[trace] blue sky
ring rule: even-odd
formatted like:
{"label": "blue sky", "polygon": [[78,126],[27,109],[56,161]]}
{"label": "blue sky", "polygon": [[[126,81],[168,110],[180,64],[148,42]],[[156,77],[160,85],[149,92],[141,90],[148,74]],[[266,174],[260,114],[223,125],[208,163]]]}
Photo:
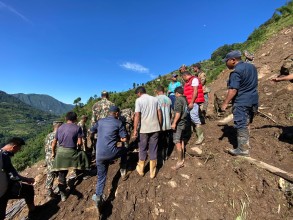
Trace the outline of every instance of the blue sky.
{"label": "blue sky", "polygon": [[256,0],[236,1],[228,0],[224,1],[214,0],[207,1],[187,0],[150,0],[146,1],[138,0],[41,0],[0,0],[0,89],[10,94],[15,93],[26,93],[47,94],[65,103],[71,103],[79,96],[85,104],[90,96],[99,95],[103,90],[114,91],[125,91],[132,87],[133,82],[144,83],[159,75],[164,75],[178,68],[182,64],[190,64],[210,58],[211,53],[220,46],[245,41],[252,31],[271,17],[275,9],[285,4],[286,0]]}

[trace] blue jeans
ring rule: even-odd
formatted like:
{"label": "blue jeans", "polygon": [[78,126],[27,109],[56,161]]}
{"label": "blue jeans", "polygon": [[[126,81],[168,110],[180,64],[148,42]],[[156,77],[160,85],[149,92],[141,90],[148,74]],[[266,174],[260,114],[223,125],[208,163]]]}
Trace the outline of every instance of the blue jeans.
{"label": "blue jeans", "polygon": [[101,196],[103,193],[104,188],[105,186],[106,180],[109,164],[111,161],[120,157],[121,158],[121,162],[120,163],[125,165],[127,161],[127,149],[124,147],[120,147],[122,148],[118,148],[118,152],[117,150],[116,154],[108,155],[96,155],[97,176],[96,194],[97,196]]}
{"label": "blue jeans", "polygon": [[169,95],[170,100],[171,98],[172,105],[171,103],[171,107],[174,111],[174,106],[176,98],[176,96],[174,95]]}
{"label": "blue jeans", "polygon": [[253,107],[239,106],[233,106],[233,107],[234,127],[237,129],[246,128],[251,123],[252,123],[254,115],[257,111],[258,106],[256,105],[251,106]]}

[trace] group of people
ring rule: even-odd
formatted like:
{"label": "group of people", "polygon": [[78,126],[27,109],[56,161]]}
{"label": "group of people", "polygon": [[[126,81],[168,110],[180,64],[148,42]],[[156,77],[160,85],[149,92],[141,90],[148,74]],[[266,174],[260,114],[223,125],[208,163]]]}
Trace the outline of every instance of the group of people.
{"label": "group of people", "polygon": [[[96,144],[95,157],[97,172],[97,180],[96,191],[92,198],[95,202],[98,209],[101,210],[105,201],[104,190],[109,164],[115,159],[120,158],[120,172],[123,180],[127,180],[127,161],[128,143],[130,139],[136,139],[138,143],[138,162],[135,170],[140,176],[144,176],[146,163],[149,158],[149,173],[151,180],[157,176],[158,150],[163,148],[171,137],[177,153],[177,161],[171,169],[177,170],[184,166],[184,154],[187,130],[194,125],[197,138],[195,144],[199,145],[203,143],[204,139],[201,116],[201,111],[206,111],[209,90],[206,85],[206,77],[199,63],[192,66],[194,74],[183,65],[179,71],[184,82],[181,84],[177,79],[178,75],[173,75],[166,94],[164,87],[158,86],[156,90],[156,97],[149,95],[144,87],[140,86],[135,89],[136,98],[133,120],[133,131],[131,135],[127,131],[125,121],[121,120],[121,110],[111,102],[107,92],[102,92],[102,99],[93,105],[92,126],[90,130],[91,140]],[[58,186],[62,201],[66,201],[66,177],[69,168],[84,170],[89,169],[89,159],[85,152],[87,148],[85,136],[88,129],[84,127],[87,119],[85,115],[77,126],[77,114],[69,111],[66,115],[66,123],[54,122],[54,131],[46,137],[46,156],[48,172],[46,186],[49,195],[53,194],[52,188],[55,172],[58,171]],[[245,156],[249,155],[249,125],[252,121],[258,106],[258,84],[257,71],[254,65],[241,60],[241,51],[232,51],[226,55],[223,61],[231,71],[228,82],[228,92],[226,98],[221,107],[222,111],[227,110],[228,103],[232,102],[235,128],[237,129],[237,148],[229,150],[229,154]],[[12,173],[24,182],[33,183],[33,179],[25,178],[17,174],[10,161],[9,156],[18,151],[24,143],[22,139],[17,138],[11,140],[0,152],[0,180],[3,181],[4,176],[8,179],[8,173]],[[0,219],[4,219],[7,200],[15,197],[6,191],[8,185],[4,188],[0,188],[1,214]],[[25,185],[28,189],[17,196],[26,198],[30,213],[34,213],[33,196],[33,190],[31,185]],[[83,151],[76,150],[83,149]]]}

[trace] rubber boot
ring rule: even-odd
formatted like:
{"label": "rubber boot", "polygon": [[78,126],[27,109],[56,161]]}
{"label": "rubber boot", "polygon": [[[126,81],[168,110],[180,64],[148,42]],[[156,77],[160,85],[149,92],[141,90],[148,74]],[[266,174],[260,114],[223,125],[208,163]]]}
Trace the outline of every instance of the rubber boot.
{"label": "rubber boot", "polygon": [[249,156],[249,149],[248,151],[249,145],[249,132],[247,128],[237,129],[237,148],[235,149],[231,149],[228,151],[231,155],[236,156]]}
{"label": "rubber boot", "polygon": [[144,175],[144,171],[145,161],[139,160],[137,166],[136,165],[136,170],[140,176],[143,176]]}
{"label": "rubber boot", "polygon": [[99,195],[99,196],[95,194],[93,194],[92,199],[94,201],[97,208],[100,213],[102,212],[102,209],[105,202],[105,196],[103,195]]}
{"label": "rubber boot", "polygon": [[197,126],[196,128],[197,140],[195,143],[197,145],[203,144],[202,143],[204,140],[204,136],[203,131],[201,126]]}
{"label": "rubber boot", "polygon": [[157,160],[150,160],[150,177],[151,179],[155,178],[156,174],[156,170]]}

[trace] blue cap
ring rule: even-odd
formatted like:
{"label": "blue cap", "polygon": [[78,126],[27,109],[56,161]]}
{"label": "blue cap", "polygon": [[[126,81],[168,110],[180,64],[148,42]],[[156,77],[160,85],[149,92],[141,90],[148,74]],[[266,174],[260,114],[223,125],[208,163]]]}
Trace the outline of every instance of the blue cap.
{"label": "blue cap", "polygon": [[241,52],[239,50],[236,50],[229,52],[222,61],[226,63],[229,59],[236,58],[240,58],[241,56]]}
{"label": "blue cap", "polygon": [[109,112],[118,112],[121,110],[116,106],[112,106],[109,108]]}

